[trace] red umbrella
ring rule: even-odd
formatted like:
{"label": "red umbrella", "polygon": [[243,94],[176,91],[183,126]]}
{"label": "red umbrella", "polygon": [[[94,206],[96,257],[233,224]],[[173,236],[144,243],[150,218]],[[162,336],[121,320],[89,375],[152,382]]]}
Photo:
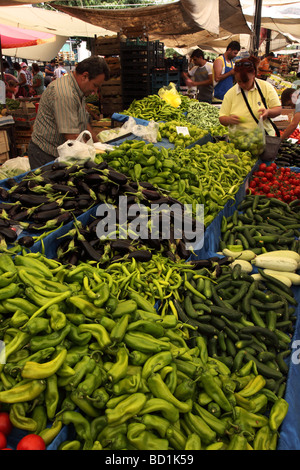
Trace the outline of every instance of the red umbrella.
{"label": "red umbrella", "polygon": [[[12,48],[25,47],[32,46],[54,41],[55,39],[55,35],[47,33],[13,27],[14,26],[0,25],[0,58],[2,58],[2,48]],[[1,77],[3,81],[2,59],[0,62]]]}
{"label": "red umbrella", "polygon": [[50,42],[55,40],[55,36],[52,34],[30,30],[18,28],[10,26],[4,25],[0,25],[0,29],[1,43],[2,48],[14,48],[32,46],[45,43],[46,42]]}

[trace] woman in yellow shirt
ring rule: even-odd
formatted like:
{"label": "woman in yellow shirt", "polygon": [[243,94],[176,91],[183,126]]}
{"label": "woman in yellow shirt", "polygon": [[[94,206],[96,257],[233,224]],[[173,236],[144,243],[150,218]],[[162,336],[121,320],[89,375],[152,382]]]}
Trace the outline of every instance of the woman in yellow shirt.
{"label": "woman in yellow shirt", "polygon": [[[239,60],[235,63],[234,72],[236,84],[226,93],[220,109],[219,118],[221,124],[225,126],[234,125],[250,130],[256,128],[258,120],[262,117],[265,130],[268,135],[277,135],[270,120],[281,114],[281,103],[275,88],[268,82],[256,78],[257,74],[257,67],[258,59],[253,56]],[[249,108],[247,105],[248,100]]]}

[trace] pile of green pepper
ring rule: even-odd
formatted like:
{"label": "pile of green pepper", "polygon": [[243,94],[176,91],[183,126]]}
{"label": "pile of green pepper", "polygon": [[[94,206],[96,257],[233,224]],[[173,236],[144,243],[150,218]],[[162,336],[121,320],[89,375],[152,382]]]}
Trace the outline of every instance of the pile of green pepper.
{"label": "pile of green pepper", "polygon": [[241,152],[234,148],[233,144],[222,141],[215,143],[210,142],[202,146],[197,145],[190,149],[178,147],[172,150],[164,148],[160,149],[153,144],[132,140],[124,142],[116,149],[96,157],[96,161],[105,160],[113,168],[128,176],[133,180],[146,181],[166,192],[172,197],[184,204],[191,204],[193,209],[193,216],[197,214],[197,204],[204,204],[204,225],[208,226],[224,206],[229,199],[233,199],[240,186],[254,164],[254,160],[249,152]]}
{"label": "pile of green pepper", "polygon": [[124,110],[121,114],[123,114],[141,119],[148,120],[148,121],[153,120],[157,122],[162,121],[166,121],[175,120],[179,121],[183,123],[187,123],[184,113],[188,108],[190,102],[190,98],[180,94],[181,102],[180,106],[176,108],[165,101],[158,96],[159,95],[149,95],[140,100],[133,100],[128,109]]}
{"label": "pile of green pepper", "polygon": [[[287,412],[288,405],[284,399],[269,388],[267,380],[258,370],[253,361],[249,361],[238,367],[229,367],[221,360],[209,354],[207,339],[191,325],[178,320],[169,297],[168,308],[157,313],[151,297],[147,298],[129,286],[131,272],[121,286],[114,276],[121,277],[117,269],[107,272],[90,263],[84,263],[72,268],[40,255],[23,254],[11,259],[8,255],[0,255],[1,282],[0,297],[1,332],[0,337],[6,346],[6,363],[1,365],[0,380],[0,401],[2,408],[8,410],[14,426],[41,435],[48,446],[65,425],[71,425],[76,433],[58,447],[62,450],[77,449],[116,449],[123,450],[276,449],[278,430]],[[176,282],[172,271],[168,270],[170,279]],[[190,267],[182,262],[182,268],[186,270]]]}

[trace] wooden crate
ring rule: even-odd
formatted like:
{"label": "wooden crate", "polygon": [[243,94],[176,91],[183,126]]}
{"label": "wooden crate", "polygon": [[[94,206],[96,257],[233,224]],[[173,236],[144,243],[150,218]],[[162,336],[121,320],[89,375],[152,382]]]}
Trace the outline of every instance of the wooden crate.
{"label": "wooden crate", "polygon": [[4,153],[0,153],[0,164],[1,164],[8,160],[9,158],[9,152],[2,152]]}
{"label": "wooden crate", "polygon": [[16,128],[15,133],[15,138],[17,146],[19,145],[17,144],[28,144],[31,139],[33,129],[32,127],[29,129],[22,129]]}
{"label": "wooden crate", "polygon": [[95,39],[94,48],[94,53],[97,55],[105,55],[103,56],[112,55],[118,55],[120,52],[120,39],[118,35],[114,36],[111,36],[99,37]]}
{"label": "wooden crate", "polygon": [[0,154],[3,154],[9,151],[9,143],[7,133],[7,131],[1,130],[0,133]]}
{"label": "wooden crate", "polygon": [[121,95],[122,95],[122,86],[121,79],[120,77],[118,78],[113,78],[103,83],[101,87],[101,93],[102,97]]}

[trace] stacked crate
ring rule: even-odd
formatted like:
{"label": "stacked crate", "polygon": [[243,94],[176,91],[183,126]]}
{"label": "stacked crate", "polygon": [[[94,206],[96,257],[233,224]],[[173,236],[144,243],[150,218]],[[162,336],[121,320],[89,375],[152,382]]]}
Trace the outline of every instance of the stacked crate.
{"label": "stacked crate", "polygon": [[152,93],[152,70],[157,67],[163,65],[164,57],[164,49],[163,44],[158,41],[149,41],[148,38],[138,38],[127,38],[125,41],[121,42],[121,67],[122,81],[123,103],[123,108],[126,109],[134,99],[140,100]]}
{"label": "stacked crate", "polygon": [[178,91],[180,90],[180,74],[178,70],[156,69],[155,68],[152,72],[152,88],[151,93],[153,94],[157,94],[160,88],[165,87],[163,86],[168,86],[171,82],[174,83]]}
{"label": "stacked crate", "polygon": [[110,117],[113,113],[121,111],[123,106],[122,95],[121,70],[120,57],[120,39],[119,35],[100,37],[95,40],[94,48],[93,50],[95,54],[104,56],[110,70],[110,79],[102,84],[100,93],[101,109],[101,114],[106,117]]}

